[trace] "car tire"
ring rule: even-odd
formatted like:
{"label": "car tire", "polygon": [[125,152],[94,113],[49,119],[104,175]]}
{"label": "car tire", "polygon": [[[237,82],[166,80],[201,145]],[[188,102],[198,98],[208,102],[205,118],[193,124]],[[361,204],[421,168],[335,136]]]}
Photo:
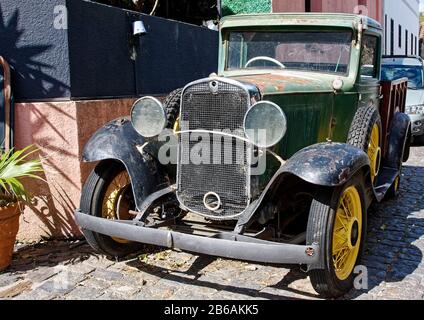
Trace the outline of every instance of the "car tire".
{"label": "car tire", "polygon": [[[104,218],[104,206],[106,194],[115,178],[126,173],[126,169],[120,162],[114,161],[104,161],[99,163],[89,176],[83,188],[80,204],[80,208],[83,213],[98,217]],[[108,236],[104,235],[88,230],[82,229],[83,233],[89,245],[95,250],[100,253],[110,257],[123,257],[138,251],[142,248],[142,244],[127,241],[120,239],[114,239]],[[130,198],[132,195],[132,190],[130,187],[128,191]]]}
{"label": "car tire", "polygon": [[[360,149],[367,153],[370,159],[371,169],[371,179],[374,184],[378,175],[382,159],[381,158],[381,148],[382,126],[380,114],[374,106],[365,106],[359,108],[356,113],[349,131],[348,136],[347,143]],[[372,145],[373,138],[378,135],[378,145]]]}
{"label": "car tire", "polygon": [[399,174],[395,179],[395,180],[393,183],[390,187],[385,196],[385,200],[388,200],[397,198],[399,194],[401,179],[401,175]]}
{"label": "car tire", "polygon": [[167,118],[167,125],[166,127],[170,129],[174,129],[175,124],[179,116],[182,90],[184,89],[180,88],[171,92],[167,97],[164,103],[165,110]]}
{"label": "car tire", "polygon": [[403,151],[398,164],[398,174],[394,180],[394,181],[386,193],[384,198],[385,200],[389,200],[397,198],[400,192],[401,178],[401,177],[403,162],[407,162],[409,158],[410,154],[411,141],[412,141],[411,133],[410,128],[407,133],[406,139]]}
{"label": "car tire", "polygon": [[[329,200],[318,200],[314,199],[311,205],[307,228],[307,244],[310,245],[317,243],[320,247],[320,262],[316,265],[309,266],[309,276],[312,284],[317,293],[326,298],[337,298],[343,295],[352,289],[355,273],[355,268],[360,260],[364,249],[366,231],[367,211],[365,201],[365,190],[362,177],[358,177],[353,179],[342,188],[335,188]],[[349,196],[348,200],[354,203],[355,210],[352,214],[352,218],[344,217],[345,211],[342,202],[347,203],[345,197]],[[337,242],[340,237],[340,233],[346,237],[346,249],[344,249],[340,243],[345,243],[341,240]],[[341,260],[336,262],[340,254],[347,254],[346,261]],[[346,233],[339,226],[344,226],[343,221],[346,223]]]}
{"label": "car tire", "polygon": [[408,161],[410,157],[410,153],[412,141],[412,137],[410,131],[410,129],[407,134],[407,136],[403,152],[402,162],[404,163]]}

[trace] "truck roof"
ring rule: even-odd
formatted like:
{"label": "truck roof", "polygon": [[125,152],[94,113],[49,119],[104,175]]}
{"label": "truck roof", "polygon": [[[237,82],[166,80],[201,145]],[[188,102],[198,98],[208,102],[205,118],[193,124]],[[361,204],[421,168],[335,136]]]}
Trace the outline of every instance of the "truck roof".
{"label": "truck roof", "polygon": [[358,24],[362,22],[370,28],[382,30],[380,23],[373,19],[366,16],[352,14],[336,13],[271,13],[267,14],[243,14],[224,17],[221,21],[221,28],[230,28],[259,26],[288,26],[292,25],[301,26],[312,26],[335,27],[357,28]]}

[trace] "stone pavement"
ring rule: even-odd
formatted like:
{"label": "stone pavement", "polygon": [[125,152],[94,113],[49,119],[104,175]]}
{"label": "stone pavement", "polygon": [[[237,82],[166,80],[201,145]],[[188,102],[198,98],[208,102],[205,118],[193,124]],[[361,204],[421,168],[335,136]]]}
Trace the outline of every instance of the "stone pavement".
{"label": "stone pavement", "polygon": [[[30,246],[18,245],[11,268],[0,274],[0,299],[182,299],[318,299],[306,275],[298,268],[267,266],[203,256],[196,256],[185,253],[148,247],[145,255],[135,256],[128,260],[119,262],[110,260],[95,254],[84,241],[62,242],[52,241]],[[368,290],[350,292],[344,299],[424,299],[424,147],[414,148],[410,160],[404,168],[400,195],[397,201],[389,201],[372,207],[370,211],[367,248],[363,263],[368,269]]]}

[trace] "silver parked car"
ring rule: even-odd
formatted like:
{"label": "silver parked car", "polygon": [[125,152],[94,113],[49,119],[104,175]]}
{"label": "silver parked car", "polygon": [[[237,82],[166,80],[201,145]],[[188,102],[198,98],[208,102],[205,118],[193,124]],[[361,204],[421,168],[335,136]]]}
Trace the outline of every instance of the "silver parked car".
{"label": "silver parked car", "polygon": [[406,112],[410,117],[412,121],[412,133],[416,142],[424,144],[424,82],[423,78],[424,74],[424,61],[422,58],[414,56],[383,56],[382,65],[382,80],[394,80],[405,77],[409,78],[406,105]]}

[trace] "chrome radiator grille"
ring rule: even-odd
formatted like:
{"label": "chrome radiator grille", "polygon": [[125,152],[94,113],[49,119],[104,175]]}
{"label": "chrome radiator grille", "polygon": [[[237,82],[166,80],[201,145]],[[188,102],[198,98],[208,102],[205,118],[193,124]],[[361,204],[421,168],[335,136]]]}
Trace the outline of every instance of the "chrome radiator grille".
{"label": "chrome radiator grille", "polygon": [[[247,156],[250,146],[236,137],[243,136],[243,124],[244,116],[249,106],[249,93],[239,84],[213,79],[208,79],[203,81],[194,83],[185,88],[182,95],[180,121],[182,134],[180,138],[178,172],[177,179],[178,190],[177,195],[181,203],[191,211],[209,217],[217,219],[227,219],[236,217],[242,213],[248,205],[250,200],[250,164]],[[211,210],[205,205],[204,196],[211,192],[219,197],[220,207],[215,210]],[[200,151],[202,161],[193,161],[193,154],[199,154]],[[204,150],[198,151],[199,141],[203,146],[208,147],[209,152]],[[218,134],[223,131],[235,136],[224,135]]]}

